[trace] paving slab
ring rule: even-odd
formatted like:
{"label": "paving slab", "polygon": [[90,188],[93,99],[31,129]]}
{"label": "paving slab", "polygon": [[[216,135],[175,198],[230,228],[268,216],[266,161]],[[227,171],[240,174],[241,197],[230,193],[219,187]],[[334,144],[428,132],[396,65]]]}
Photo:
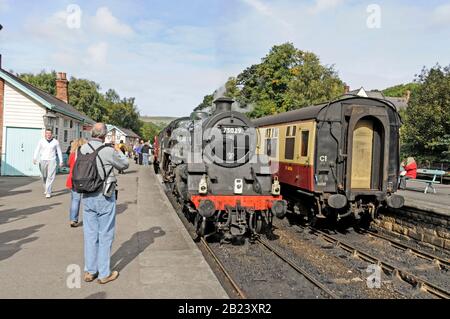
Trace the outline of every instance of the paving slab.
{"label": "paving slab", "polygon": [[116,237],[113,245],[111,261],[113,268],[120,271],[119,279],[107,285],[100,285],[96,283],[84,283],[81,279],[83,268],[83,228],[69,228],[70,193],[65,189],[65,175],[58,175],[54,185],[54,197],[45,199],[40,179],[34,178],[0,177],[0,298],[83,298],[92,299],[115,298],[167,298],[184,299],[229,298],[196,245],[166,198],[160,183],[150,167],[145,168],[133,164],[128,173],[119,177],[119,195],[117,205]]}
{"label": "paving slab", "polygon": [[428,210],[433,212],[439,214],[450,216],[450,185],[444,185],[440,184],[435,186],[436,190],[436,194],[434,194],[432,190],[429,190],[427,194],[424,194],[426,184],[412,181],[408,181],[406,190],[400,190],[396,193],[405,197],[405,206],[413,207],[424,210]]}

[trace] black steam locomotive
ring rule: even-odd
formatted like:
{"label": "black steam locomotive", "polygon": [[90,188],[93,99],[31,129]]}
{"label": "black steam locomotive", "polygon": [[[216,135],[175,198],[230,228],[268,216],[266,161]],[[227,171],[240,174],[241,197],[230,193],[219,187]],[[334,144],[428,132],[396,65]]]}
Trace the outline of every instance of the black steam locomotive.
{"label": "black steam locomotive", "polygon": [[199,237],[218,233],[226,240],[248,233],[252,234],[261,233],[271,226],[274,215],[282,219],[286,213],[287,205],[280,195],[280,186],[278,180],[272,178],[268,157],[264,154],[256,154],[257,131],[247,117],[241,113],[232,111],[233,99],[221,98],[214,102],[216,106],[214,113],[193,112],[189,118],[181,118],[169,124],[155,139],[155,170],[161,173],[163,179],[169,186],[172,192],[184,209],[186,215],[195,224]]}

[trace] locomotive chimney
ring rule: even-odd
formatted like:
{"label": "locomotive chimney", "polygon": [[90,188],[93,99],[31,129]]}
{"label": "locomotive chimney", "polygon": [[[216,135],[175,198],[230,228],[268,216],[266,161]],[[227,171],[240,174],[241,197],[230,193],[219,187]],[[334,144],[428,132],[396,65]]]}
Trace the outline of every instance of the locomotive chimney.
{"label": "locomotive chimney", "polygon": [[234,102],[234,100],[230,98],[224,97],[220,97],[214,101],[214,103],[216,106],[215,112],[213,113],[217,113],[230,112],[232,109],[232,105]]}

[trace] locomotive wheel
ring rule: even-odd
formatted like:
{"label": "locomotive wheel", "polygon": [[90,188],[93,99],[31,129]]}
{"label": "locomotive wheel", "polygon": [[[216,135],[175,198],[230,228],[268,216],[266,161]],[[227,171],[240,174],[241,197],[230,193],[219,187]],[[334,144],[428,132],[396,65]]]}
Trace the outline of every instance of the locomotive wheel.
{"label": "locomotive wheel", "polygon": [[254,214],[254,215],[251,221],[252,223],[252,227],[254,232],[258,234],[262,234],[264,232],[265,226],[265,220],[261,213],[257,214]]}
{"label": "locomotive wheel", "polygon": [[262,214],[258,214],[256,218],[256,222],[255,229],[256,233],[261,234],[263,232],[264,226],[264,220],[261,215]]}
{"label": "locomotive wheel", "polygon": [[195,221],[195,226],[197,235],[201,237],[204,237],[206,234],[207,223],[206,219],[201,216],[202,215],[197,214]]}

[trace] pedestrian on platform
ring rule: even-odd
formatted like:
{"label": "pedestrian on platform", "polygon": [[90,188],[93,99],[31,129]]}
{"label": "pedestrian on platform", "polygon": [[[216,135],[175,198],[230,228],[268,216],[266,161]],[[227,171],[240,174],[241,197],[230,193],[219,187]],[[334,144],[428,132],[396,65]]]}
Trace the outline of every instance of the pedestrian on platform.
{"label": "pedestrian on platform", "polygon": [[402,189],[406,189],[406,181],[409,179],[415,179],[417,176],[417,165],[415,159],[412,157],[408,157],[406,160],[401,163],[401,168],[402,166],[403,170],[400,174],[400,183],[399,188]]}
{"label": "pedestrian on platform", "polygon": [[71,142],[70,151],[68,162],[70,170],[69,169],[69,174],[66,181],[66,187],[71,190],[71,196],[70,219],[70,226],[74,228],[79,226],[79,213],[82,195],[82,194],[78,193],[73,190],[72,179],[73,169],[76,159],[77,152],[79,148],[83,145],[87,143],[87,142],[84,138],[80,138],[75,140]]}
{"label": "pedestrian on platform", "polygon": [[[127,157],[126,152],[127,154],[127,148],[122,139],[117,147],[117,150],[123,153],[124,156]],[[124,174],[124,171],[119,169],[118,174]]]}
{"label": "pedestrian on platform", "polygon": [[116,279],[119,275],[119,271],[111,271],[110,266],[110,261],[111,249],[115,233],[116,203],[117,194],[116,189],[117,180],[114,174],[114,168],[118,170],[124,170],[128,168],[128,159],[120,152],[110,147],[103,146],[107,132],[106,124],[98,123],[94,125],[91,133],[92,137],[88,144],[83,145],[80,150],[80,154],[90,154],[97,152],[96,160],[97,172],[103,182],[102,186],[99,191],[83,194],[83,204],[84,208],[83,215],[85,270],[84,280],[89,283],[98,278],[97,282],[101,284],[105,284]]}
{"label": "pedestrian on platform", "polygon": [[142,160],[144,167],[149,166],[149,162],[150,150],[151,149],[148,142],[146,142],[142,147],[141,151],[142,155]]}
{"label": "pedestrian on platform", "polygon": [[138,164],[139,158],[139,148],[140,146],[138,142],[137,142],[134,147],[133,150],[134,156],[134,160],[136,164]]}
{"label": "pedestrian on platform", "polygon": [[44,194],[47,199],[51,197],[52,190],[52,186],[56,176],[57,165],[56,154],[58,157],[60,167],[63,167],[63,158],[62,153],[59,142],[53,138],[52,129],[49,128],[45,130],[45,138],[41,139],[38,144],[35,150],[33,158],[33,162],[35,165],[39,163],[44,189]]}
{"label": "pedestrian on platform", "polygon": [[139,165],[143,165],[143,155],[142,150],[144,145],[144,141],[142,140],[141,139],[138,147],[138,163]]}

